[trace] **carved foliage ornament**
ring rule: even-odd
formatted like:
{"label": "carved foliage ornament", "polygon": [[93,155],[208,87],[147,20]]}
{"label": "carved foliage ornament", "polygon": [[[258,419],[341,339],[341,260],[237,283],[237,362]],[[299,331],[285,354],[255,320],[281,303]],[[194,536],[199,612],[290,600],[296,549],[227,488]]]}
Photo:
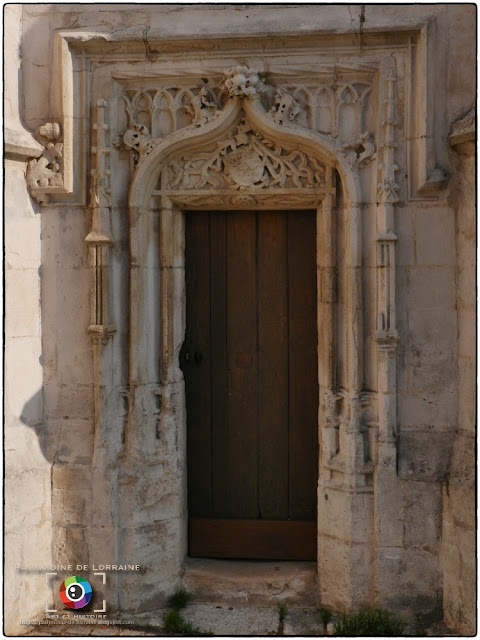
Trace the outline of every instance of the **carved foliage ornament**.
{"label": "carved foliage ornament", "polygon": [[274,103],[267,115],[272,120],[278,124],[288,124],[288,122],[293,120],[297,117],[301,110],[300,104],[288,93],[282,89],[280,87],[275,94]]}
{"label": "carved foliage ornament", "polygon": [[239,65],[225,71],[224,79],[220,87],[222,91],[230,97],[238,96],[243,98],[252,99],[256,97],[261,93],[267,92],[269,88],[263,81],[260,73],[256,70],[243,65]]}
{"label": "carved foliage ornament", "polygon": [[63,143],[59,141],[61,137],[61,129],[59,123],[46,123],[35,130],[35,138],[45,147],[40,158],[30,160],[28,164],[26,181],[29,188],[32,192],[33,196],[40,200],[42,199],[41,193],[36,190],[51,187],[59,187],[63,186],[62,164],[63,160]]}
{"label": "carved foliage ornament", "polygon": [[343,151],[347,156],[348,161],[351,166],[357,166],[359,169],[365,166],[376,158],[375,147],[368,132],[364,132],[357,140],[350,144],[343,145]]}
{"label": "carved foliage ornament", "polygon": [[251,124],[244,117],[226,140],[217,143],[211,151],[199,153],[192,157],[182,157],[175,160],[170,164],[168,189],[174,190],[231,187],[241,190],[247,188],[261,189],[266,187],[289,188],[302,188],[320,186],[325,186],[325,167],[315,159],[298,150],[288,151],[253,131]]}

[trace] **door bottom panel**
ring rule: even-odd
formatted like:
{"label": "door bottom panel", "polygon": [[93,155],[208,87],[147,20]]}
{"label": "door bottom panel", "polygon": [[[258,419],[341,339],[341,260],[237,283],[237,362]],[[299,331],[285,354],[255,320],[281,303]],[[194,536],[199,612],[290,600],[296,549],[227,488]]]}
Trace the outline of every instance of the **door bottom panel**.
{"label": "door bottom panel", "polygon": [[289,521],[229,519],[189,518],[189,557],[229,558],[234,559],[288,560],[305,561],[316,560],[317,554],[317,531],[316,522],[306,521]]}

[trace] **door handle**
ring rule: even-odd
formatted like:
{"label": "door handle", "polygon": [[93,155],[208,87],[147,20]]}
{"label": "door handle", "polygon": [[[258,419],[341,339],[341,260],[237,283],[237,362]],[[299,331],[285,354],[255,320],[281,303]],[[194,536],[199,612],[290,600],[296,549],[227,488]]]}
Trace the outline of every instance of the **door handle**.
{"label": "door handle", "polygon": [[203,360],[203,354],[197,351],[193,354],[188,350],[182,348],[180,355],[180,366],[182,369],[182,364],[186,364],[190,363],[194,359],[195,363],[200,364]]}

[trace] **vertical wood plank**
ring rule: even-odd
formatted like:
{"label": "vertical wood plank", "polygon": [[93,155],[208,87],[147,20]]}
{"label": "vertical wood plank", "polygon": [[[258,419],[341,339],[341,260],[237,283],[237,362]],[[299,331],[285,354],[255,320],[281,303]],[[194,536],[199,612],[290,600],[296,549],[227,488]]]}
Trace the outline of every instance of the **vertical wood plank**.
{"label": "vertical wood plank", "polygon": [[229,213],[225,212],[210,212],[210,242],[211,296],[210,300],[211,314],[211,350],[212,366],[211,370],[212,424],[212,469],[213,515],[220,517],[229,511],[229,465],[227,454],[229,447],[229,440],[227,402],[227,361],[226,274],[226,226]]}
{"label": "vertical wood plank", "polygon": [[258,518],[258,458],[257,435],[257,315],[256,292],[256,212],[234,212],[228,215],[227,226],[227,331],[228,340],[227,355],[228,379],[227,385],[228,403],[228,433],[229,496],[226,517],[249,518]]}
{"label": "vertical wood plank", "polygon": [[286,520],[288,516],[288,390],[287,261],[286,212],[260,212],[258,216],[258,374],[259,492],[260,517],[266,519]]}
{"label": "vertical wood plank", "polygon": [[[189,352],[190,356],[189,361],[183,363],[186,387],[187,417],[188,503],[190,516],[203,516],[212,515],[211,405],[210,344],[210,259],[209,214],[205,212],[186,213],[186,336],[184,352]],[[201,354],[202,359],[199,363],[194,354]]]}
{"label": "vertical wood plank", "polygon": [[316,516],[316,489],[318,474],[318,395],[316,285],[316,213],[307,210],[288,213],[289,310],[289,475],[290,519],[313,520]]}

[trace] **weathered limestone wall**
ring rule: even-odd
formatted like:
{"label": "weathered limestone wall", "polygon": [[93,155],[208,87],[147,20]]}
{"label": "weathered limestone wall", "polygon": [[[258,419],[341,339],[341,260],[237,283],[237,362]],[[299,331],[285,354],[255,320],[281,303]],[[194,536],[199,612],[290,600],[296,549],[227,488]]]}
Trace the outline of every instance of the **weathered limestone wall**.
{"label": "weathered limestone wall", "polygon": [[400,583],[383,602],[391,609],[410,603],[415,588],[416,608],[426,607],[434,618],[441,612],[441,571],[440,558],[442,501],[441,485],[447,471],[456,422],[455,372],[456,368],[455,259],[455,235],[453,214],[444,201],[399,208],[397,218],[398,240],[398,291],[400,311],[399,318],[398,407],[399,436],[397,465],[400,484],[396,498],[396,518],[402,523],[395,527],[395,522],[385,523],[385,527],[392,527],[391,546],[383,551],[385,565],[393,568],[393,563],[407,568],[408,578]]}
{"label": "weathered limestone wall", "polygon": [[9,36],[5,46],[5,198],[5,291],[7,306],[5,322],[5,358],[6,376],[4,381],[5,421],[5,520],[4,554],[7,559],[5,567],[5,631],[9,634],[24,633],[27,628],[19,623],[34,618],[45,609],[45,577],[17,571],[19,567],[48,566],[51,562],[51,470],[43,414],[41,321],[40,306],[41,284],[41,220],[28,194],[25,182],[26,159],[40,153],[40,146],[22,126],[19,117],[18,97],[19,93],[18,71],[20,66],[19,48],[21,36],[21,5],[5,6],[4,27]]}
{"label": "weathered limestone wall", "polygon": [[49,460],[52,465],[52,497],[53,556],[54,564],[84,563],[88,555],[89,539],[89,525],[91,521],[91,471],[93,428],[93,390],[91,345],[85,330],[79,330],[89,319],[89,285],[86,249],[83,240],[87,233],[88,222],[82,209],[70,207],[41,209],[42,255],[42,322],[45,329],[42,336],[44,387],[44,419],[47,426],[46,437],[49,443]]}
{"label": "weathered limestone wall", "polygon": [[[476,207],[475,192],[477,179],[475,161],[475,119],[474,98],[470,99],[468,86],[475,74],[475,52],[471,47],[459,47],[455,56],[449,59],[448,84],[450,121],[455,123],[449,132],[451,172],[452,176],[448,201],[455,217],[456,255],[457,367],[457,413],[455,437],[447,475],[443,487],[442,542],[443,596],[444,619],[448,626],[465,635],[475,635],[477,620],[477,605],[475,591],[477,583],[476,567],[473,561],[476,551],[475,511],[476,507],[475,463],[476,405],[476,353],[477,335],[475,279],[476,253]],[[475,17],[475,7],[449,7],[449,15],[457,27],[461,44],[461,33],[470,34]]]}
{"label": "weathered limestone wall", "polygon": [[456,294],[458,337],[458,416],[454,443],[447,476],[443,486],[443,508],[442,531],[443,597],[445,623],[466,636],[474,634],[476,629],[476,603],[475,594],[476,576],[475,565],[472,561],[476,551],[475,510],[475,392],[476,313],[475,276],[475,266],[476,206],[474,194],[476,181],[475,160],[475,116],[473,108],[468,115],[454,126],[450,139],[453,149],[451,153],[452,177],[449,202],[455,213],[457,259],[456,280],[457,285]]}

